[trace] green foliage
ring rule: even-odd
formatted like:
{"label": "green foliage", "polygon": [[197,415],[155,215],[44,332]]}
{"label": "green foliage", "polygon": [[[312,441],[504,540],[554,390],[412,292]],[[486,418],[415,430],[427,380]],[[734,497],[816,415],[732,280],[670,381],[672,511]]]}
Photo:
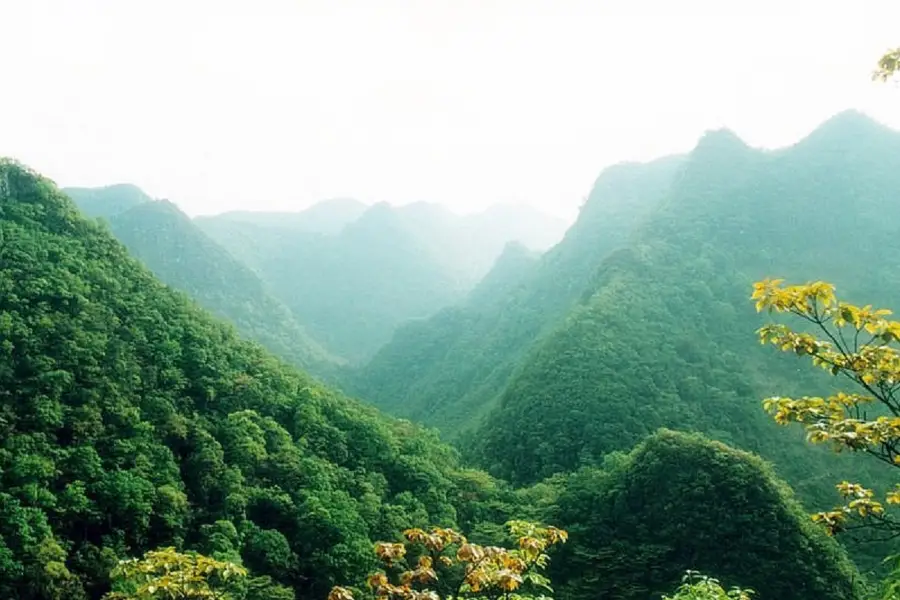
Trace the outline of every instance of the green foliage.
{"label": "green foliage", "polygon": [[[890,265],[900,258],[900,242],[890,225],[898,215],[893,192],[900,187],[900,135],[852,112],[834,117],[796,146],[777,152],[760,152],[747,147],[735,135],[722,131],[708,134],[687,158],[660,205],[633,235],[629,246],[607,257],[594,275],[593,289],[559,326],[530,349],[492,412],[465,447],[471,457],[495,475],[523,484],[598,461],[609,452],[629,449],[658,427],[695,431],[771,460],[808,505],[817,505],[834,495],[830,481],[866,476],[851,459],[788,443],[759,409],[756,397],[807,390],[828,393],[833,382],[820,373],[808,373],[776,359],[758,345],[751,333],[762,324],[760,316],[746,312],[746,291],[757,274],[762,278],[775,263],[783,273],[800,276],[825,269],[854,294],[868,293],[876,300],[900,290],[900,276]],[[835,241],[835,231],[855,242],[853,252]],[[866,550],[866,568],[881,562],[876,550]]]}
{"label": "green foliage", "polygon": [[236,586],[234,580],[247,576],[247,570],[232,563],[217,560],[195,553],[180,553],[171,547],[147,552],[142,559],[122,560],[111,573],[114,591],[104,596],[104,600],[173,600],[186,599],[231,600],[235,598],[232,592]]}
{"label": "green foliage", "polygon": [[258,273],[268,287],[330,352],[355,363],[364,360],[390,339],[395,328],[406,319],[427,316],[460,298],[465,288],[412,233],[394,208],[377,204],[333,236],[305,231],[289,225],[250,223],[235,219],[207,218],[197,222],[205,232]]}
{"label": "green foliage", "polygon": [[711,578],[698,572],[688,571],[684,577],[682,585],[678,588],[673,596],[664,595],[662,600],[750,600],[753,594],[752,590],[745,590],[738,587],[733,587],[726,591],[717,579]]}
{"label": "green foliage", "polygon": [[295,214],[233,213],[196,219],[197,224],[247,265],[255,269],[275,293],[328,349],[356,364],[367,360],[391,339],[397,327],[412,319],[422,319],[457,301],[484,276],[507,243],[515,239],[530,247],[543,250],[561,236],[565,223],[526,207],[496,206],[477,214],[458,216],[437,205],[421,202],[399,207],[380,204],[364,209],[351,201],[327,201]]}
{"label": "green foliage", "polygon": [[[128,198],[110,197],[110,188],[102,188],[91,195],[76,194],[74,198],[85,213],[96,211],[102,197],[109,206],[109,213],[103,215],[108,219],[113,233],[128,249],[131,254],[145,264],[165,283],[185,293],[214,314],[232,323],[245,336],[258,342],[276,355],[315,374],[327,374],[340,362],[324,350],[304,330],[284,304],[274,298],[256,274],[233,257],[222,247],[211,239],[172,203],[165,201],[146,201],[132,205],[126,203]],[[125,204],[125,210],[112,211],[118,204]]]}
{"label": "green foliage", "polygon": [[448,308],[426,320],[412,322],[398,329],[392,340],[359,372],[348,375],[347,388],[389,413],[439,427],[445,435],[455,435],[478,424],[485,413],[489,411],[536,339],[560,322],[589,286],[592,274],[605,256],[627,242],[630,231],[662,198],[683,158],[674,156],[646,165],[625,164],[612,167],[601,174],[577,221],[559,244],[547,252],[530,266],[514,259],[501,261],[461,306]]}
{"label": "green foliage", "polygon": [[97,188],[80,188],[72,187],[61,190],[72,199],[87,216],[94,217],[111,218],[141,204],[154,201],[153,199],[136,186],[128,184],[118,184]]}
{"label": "green foliage", "polygon": [[0,166],[0,597],[21,600],[99,598],[109,590],[109,572],[120,559],[161,547],[195,550],[254,569],[241,593],[254,600],[278,597],[324,597],[334,582],[362,578],[372,565],[371,540],[394,537],[407,528],[432,523],[465,526],[484,498],[497,494],[460,469],[454,452],[412,424],[386,420],[373,410],[331,392],[237,335],[232,327],[203,313],[193,302],[154,279],[102,225],[82,218],[72,203],[47,180],[6,159]]}
{"label": "green foliage", "polygon": [[635,600],[658,596],[675,588],[686,569],[716,574],[721,580],[756,590],[761,598],[790,598],[795,600],[856,599],[864,597],[861,577],[838,544],[812,523],[786,485],[775,477],[771,467],[755,456],[691,434],[661,431],[648,438],[628,455],[608,461],[603,468],[585,467],[558,482],[558,497],[540,518],[554,521],[570,533],[570,541],[553,561],[549,574],[559,585],[559,595],[574,600],[603,597]]}
{"label": "green foliage", "polygon": [[886,51],[880,58],[876,69],[873,74],[873,79],[884,82],[893,78],[900,69],[900,47]]}

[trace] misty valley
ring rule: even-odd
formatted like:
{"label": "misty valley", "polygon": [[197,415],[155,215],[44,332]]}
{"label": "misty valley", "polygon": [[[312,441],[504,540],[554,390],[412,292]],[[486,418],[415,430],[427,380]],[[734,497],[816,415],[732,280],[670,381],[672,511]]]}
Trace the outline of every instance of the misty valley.
{"label": "misty valley", "polygon": [[675,598],[840,599],[893,598],[897,528],[890,518],[900,426],[893,395],[900,385],[900,325],[878,310],[899,299],[900,134],[853,110],[835,115],[798,143],[778,150],[755,150],[729,130],[707,131],[688,153],[604,168],[572,225],[525,206],[501,205],[463,216],[426,202],[397,206],[335,198],[297,213],[231,212],[195,218],[129,184],[63,189],[12,158],[0,161],[0,597],[28,599],[227,598],[253,600],[400,600],[557,598],[561,600]]}

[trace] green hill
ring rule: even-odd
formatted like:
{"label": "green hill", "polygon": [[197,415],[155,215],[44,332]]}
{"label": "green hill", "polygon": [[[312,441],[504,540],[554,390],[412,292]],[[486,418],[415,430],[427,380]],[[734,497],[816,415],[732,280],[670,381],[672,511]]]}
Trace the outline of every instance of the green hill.
{"label": "green hill", "polygon": [[359,218],[367,210],[367,205],[357,200],[346,198],[336,198],[319,202],[308,208],[298,212],[234,211],[211,216],[196,217],[196,222],[202,227],[208,226],[213,228],[220,224],[224,225],[231,224],[239,226],[248,225],[260,227],[289,228],[293,230],[324,234],[337,234],[348,224]]}
{"label": "green hill", "polygon": [[562,233],[565,223],[527,207],[499,205],[477,214],[459,216],[434,203],[419,202],[397,207],[382,203],[370,207],[353,219],[349,219],[339,228],[310,228],[309,222],[320,222],[326,208],[332,215],[338,208],[326,202],[295,214],[255,213],[232,213],[195,219],[202,229],[258,274],[327,349],[355,364],[364,363],[391,339],[397,329],[408,321],[426,319],[441,309],[459,301],[483,278],[510,240],[540,251],[553,243]]}
{"label": "green hill", "polygon": [[390,342],[367,365],[346,375],[346,387],[388,412],[434,425],[451,435],[477,424],[484,412],[490,409],[528,349],[541,335],[558,323],[589,286],[591,276],[605,256],[628,242],[630,232],[643,217],[660,202],[683,159],[675,156],[647,164],[623,164],[609,168],[600,175],[577,221],[559,244],[542,255],[533,266],[516,273],[520,281],[499,286],[481,285],[464,304],[443,310],[429,319],[402,326]]}
{"label": "green hill", "polygon": [[864,598],[862,580],[842,549],[811,522],[789,490],[759,458],[695,436],[663,430],[652,435],[627,455],[611,456],[604,468],[585,468],[566,478],[547,517],[567,528],[572,540],[552,561],[552,579],[565,582],[558,592],[560,598],[577,599],[606,598],[619,600],[657,598],[675,588],[687,569],[713,574],[728,587],[735,585],[756,590],[758,598],[779,600]]}
{"label": "green hill", "polygon": [[607,257],[595,275],[593,289],[554,332],[533,347],[504,392],[501,403],[474,437],[483,443],[481,456],[492,472],[517,481],[529,481],[577,466],[583,459],[630,447],[658,427],[696,430],[760,454],[776,463],[791,483],[804,491],[822,471],[809,465],[762,412],[759,401],[764,396],[822,389],[830,380],[759,346],[754,333],[762,322],[747,299],[753,280],[780,275],[791,280],[825,279],[838,285],[845,297],[887,304],[900,295],[900,278],[892,266],[900,257],[900,239],[895,235],[900,209],[893,196],[900,185],[900,135],[853,112],[836,117],[798,145],[778,152],[753,151],[727,130],[707,134],[693,151],[663,202],[635,235],[630,245]]}
{"label": "green hill", "polygon": [[[27,600],[96,600],[107,590],[107,574],[118,559],[169,544],[213,554],[238,556],[254,577],[247,600],[294,597],[322,600],[332,585],[361,581],[373,565],[372,541],[396,538],[404,527],[440,524],[489,536],[504,518],[532,514],[562,522],[572,530],[571,553],[554,559],[561,599],[580,600],[598,596],[602,590],[656,590],[686,566],[718,570],[729,580],[798,598],[852,598],[854,571],[834,545],[814,532],[759,462],[715,444],[671,434],[656,435],[623,461],[609,456],[603,471],[589,470],[515,493],[503,483],[459,466],[455,452],[409,422],[395,421],[323,387],[236,334],[233,327],[206,314],[191,299],[156,280],[102,224],[82,218],[70,200],[46,180],[11,161],[0,161],[0,597]],[[739,532],[741,544],[715,555],[709,548],[718,540],[733,545]],[[780,581],[759,581],[778,561]],[[551,502],[535,502],[547,487],[554,489]],[[165,204],[145,206],[146,211],[174,210]],[[514,267],[521,250],[506,255]],[[608,543],[626,554],[610,555]]]}
{"label": "green hill", "polygon": [[[260,343],[277,355],[316,374],[328,373],[339,361],[331,356],[312,339],[285,306],[271,295],[256,274],[206,235],[172,203],[167,201],[144,201],[124,210],[105,210],[106,217],[115,236],[122,241],[132,254],[147,266],[165,283],[187,294],[212,313],[233,323],[243,335]],[[75,200],[83,212],[90,212],[76,196]],[[120,204],[115,198],[106,198],[112,206]],[[98,200],[93,205],[95,209],[102,209],[103,205]]]}
{"label": "green hill", "polygon": [[177,544],[209,552],[226,547],[236,549],[256,576],[266,575],[294,589],[299,598],[324,598],[332,584],[359,580],[371,565],[371,541],[396,536],[404,526],[462,522],[481,492],[460,471],[453,453],[413,426],[384,419],[374,411],[327,390],[271,356],[254,343],[242,341],[231,326],[208,316],[184,295],[158,282],[102,225],[82,218],[73,203],[48,181],[8,160],[0,163],[0,598],[96,599],[105,591],[107,573],[117,558],[136,555],[159,545]]}
{"label": "green hill", "polygon": [[274,293],[308,329],[311,335],[331,352],[352,362],[364,360],[390,339],[396,326],[408,319],[425,317],[462,297],[464,287],[411,233],[390,206],[381,204],[369,208],[362,216],[347,225],[336,235],[306,232],[287,225],[278,227],[253,224],[221,223],[210,218],[199,224],[235,256],[253,268]]}
{"label": "green hill", "polygon": [[81,210],[90,217],[103,217],[108,218],[126,211],[139,205],[154,200],[135,185],[128,184],[118,184],[103,187],[87,188],[68,187],[61,190],[76,202]]}

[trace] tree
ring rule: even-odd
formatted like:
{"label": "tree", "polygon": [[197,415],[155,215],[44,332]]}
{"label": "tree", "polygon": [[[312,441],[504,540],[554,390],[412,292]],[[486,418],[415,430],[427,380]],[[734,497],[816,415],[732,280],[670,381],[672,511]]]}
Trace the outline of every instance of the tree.
{"label": "tree", "polygon": [[900,69],[900,48],[896,48],[888,51],[879,59],[877,68],[873,74],[873,79],[885,82],[889,79],[893,78]]}
{"label": "tree", "polygon": [[[783,351],[810,358],[813,364],[852,383],[856,389],[851,392],[838,392],[827,397],[772,397],[764,400],[764,407],[779,424],[799,423],[806,427],[808,441],[815,444],[828,443],[836,451],[848,450],[867,454],[893,468],[900,468],[900,348],[900,322],[889,320],[890,310],[856,306],[837,299],[833,285],[821,281],[786,287],[781,279],[767,279],[755,284],[752,299],[756,300],[756,310],[791,314],[803,320],[819,337],[807,331],[795,331],[785,324],[769,323],[758,331],[761,343],[774,345]],[[900,504],[900,484],[879,496],[873,490],[857,483],[843,481],[836,486],[845,501],[842,506],[813,515],[814,520],[824,525],[829,534],[860,528],[875,528],[886,539],[900,536],[900,523],[886,515],[885,505]]]}
{"label": "tree", "polygon": [[197,553],[180,553],[171,547],[147,552],[142,559],[122,560],[111,574],[114,591],[105,596],[103,600],[191,600],[195,599],[212,600],[229,600],[233,597],[231,593],[237,581],[247,575],[246,569],[230,562],[216,560]]}
{"label": "tree", "polygon": [[711,578],[695,571],[688,571],[684,576],[682,585],[677,589],[674,596],[664,595],[662,600],[749,600],[753,594],[752,590],[734,587],[726,591],[717,579]]}
{"label": "tree", "polygon": [[[366,582],[372,596],[378,600],[445,600],[471,598],[490,600],[524,600],[530,598],[547,598],[544,591],[552,593],[549,579],[539,572],[548,566],[549,555],[545,552],[550,546],[567,541],[568,533],[554,527],[543,527],[531,522],[514,520],[506,523],[510,535],[516,539],[517,548],[510,549],[494,546],[483,546],[469,542],[466,537],[449,528],[434,528],[429,532],[418,529],[409,529],[403,532],[404,539],[398,543],[375,543],[375,553],[385,569],[371,574]],[[328,600],[353,600],[354,596],[350,589],[335,586],[329,595]]]}

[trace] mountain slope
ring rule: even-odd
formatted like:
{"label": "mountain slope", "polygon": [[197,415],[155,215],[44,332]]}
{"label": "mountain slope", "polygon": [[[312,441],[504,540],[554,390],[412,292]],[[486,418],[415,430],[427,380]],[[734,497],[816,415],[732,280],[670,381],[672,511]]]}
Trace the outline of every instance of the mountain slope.
{"label": "mountain slope", "polygon": [[559,244],[541,256],[534,268],[524,270],[518,283],[501,287],[494,298],[475,292],[466,304],[444,310],[426,321],[411,323],[398,330],[391,342],[360,370],[346,376],[346,386],[355,393],[389,412],[440,427],[444,432],[452,434],[477,424],[482,414],[490,409],[529,347],[542,333],[555,325],[589,286],[591,275],[606,255],[627,242],[632,229],[663,197],[672,178],[681,164],[682,157],[672,157],[645,164],[622,164],[607,169],[600,175],[578,219]]}
{"label": "mountain slope", "polygon": [[288,228],[300,231],[325,234],[337,234],[348,224],[359,218],[366,211],[367,206],[358,200],[347,198],[337,198],[320,202],[299,212],[234,211],[213,216],[196,217],[198,224],[214,224],[218,222],[245,224],[265,227]]}
{"label": "mountain slope", "polygon": [[760,399],[769,395],[826,391],[832,381],[804,364],[798,364],[758,346],[754,332],[762,322],[747,299],[753,281],[774,275],[794,280],[824,279],[835,282],[848,298],[887,304],[900,293],[900,277],[892,267],[900,257],[900,208],[893,198],[900,185],[900,135],[856,114],[842,114],[792,148],[770,154],[752,150],[728,131],[711,132],[698,143],[661,206],[638,231],[632,243],[606,259],[594,277],[594,290],[557,329],[534,347],[505,391],[500,405],[472,438],[481,442],[480,457],[492,472],[528,482],[632,445],[659,426],[699,431],[770,459],[808,502],[831,503],[830,485],[841,476],[860,477],[858,461],[850,465],[794,442],[791,435],[777,428],[761,410]]}
{"label": "mountain slope", "polygon": [[362,216],[347,225],[336,236],[299,231],[287,225],[280,227],[229,223],[214,219],[205,220],[199,224],[235,256],[255,269],[273,292],[329,351],[354,362],[365,360],[390,338],[395,328],[408,319],[425,317],[462,297],[464,287],[408,229],[395,210],[386,203],[369,207]]}
{"label": "mountain slope", "polygon": [[811,520],[793,497],[789,488],[757,457],[696,436],[667,431],[656,432],[627,455],[611,457],[604,469],[585,468],[567,477],[548,517],[568,530],[572,539],[551,564],[552,579],[566,582],[557,592],[563,598],[614,598],[622,600],[658,598],[676,587],[685,571],[691,569],[714,575],[728,587],[735,585],[754,590],[760,599],[848,599],[865,597],[859,574],[833,539],[829,539]]}
{"label": "mountain slope", "polygon": [[74,187],[64,188],[63,192],[75,201],[83,212],[91,217],[104,217],[108,218],[126,211],[143,203],[149,202],[153,199],[139,188],[130,184],[117,184],[98,188],[78,188]]}
{"label": "mountain slope", "polygon": [[496,206],[481,213],[460,216],[435,203],[419,202],[397,207],[382,203],[367,208],[361,215],[328,233],[324,227],[312,232],[306,224],[309,214],[331,206],[327,202],[293,215],[269,213],[231,213],[194,220],[200,227],[246,265],[250,266],[328,349],[354,363],[363,363],[392,338],[396,328],[409,320],[425,318],[458,301],[484,277],[507,243],[514,240],[534,249],[543,249],[561,235],[566,223],[524,206]]}
{"label": "mountain slope", "polygon": [[234,324],[241,333],[258,342],[280,357],[315,373],[321,372],[337,361],[313,340],[284,305],[272,297],[257,276],[201,231],[174,204],[164,201],[141,204],[110,219],[112,231],[120,241],[164,282],[194,298],[200,305]]}
{"label": "mountain slope", "polygon": [[48,181],[8,160],[0,161],[0,596],[7,598],[97,599],[106,591],[108,571],[117,560],[167,543],[212,552],[231,547],[257,575],[265,575],[295,590],[298,598],[323,598],[333,583],[361,580],[371,565],[372,540],[396,537],[404,526],[454,522],[479,495],[478,486],[460,475],[453,452],[410,425],[386,420],[367,408],[331,392],[236,335],[232,327],[208,316],[186,297],[158,282],[104,227],[81,217],[73,204]]}

